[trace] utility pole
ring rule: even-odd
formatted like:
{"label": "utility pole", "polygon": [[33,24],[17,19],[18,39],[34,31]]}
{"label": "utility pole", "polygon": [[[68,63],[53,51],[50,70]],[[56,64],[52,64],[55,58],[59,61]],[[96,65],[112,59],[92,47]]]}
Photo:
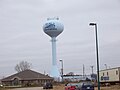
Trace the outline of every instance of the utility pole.
{"label": "utility pole", "polygon": [[85,68],[83,63],[83,79],[85,76]]}
{"label": "utility pole", "polygon": [[106,69],[107,69],[107,64],[104,64]]}

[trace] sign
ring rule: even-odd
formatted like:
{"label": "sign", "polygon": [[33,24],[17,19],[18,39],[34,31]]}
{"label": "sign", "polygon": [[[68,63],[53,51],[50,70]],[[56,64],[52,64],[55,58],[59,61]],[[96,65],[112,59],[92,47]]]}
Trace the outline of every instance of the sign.
{"label": "sign", "polygon": [[46,23],[45,26],[45,30],[57,30],[57,29],[54,22],[48,22],[50,23]]}
{"label": "sign", "polygon": [[109,80],[109,77],[108,76],[104,77],[106,76],[101,76],[101,80]]}

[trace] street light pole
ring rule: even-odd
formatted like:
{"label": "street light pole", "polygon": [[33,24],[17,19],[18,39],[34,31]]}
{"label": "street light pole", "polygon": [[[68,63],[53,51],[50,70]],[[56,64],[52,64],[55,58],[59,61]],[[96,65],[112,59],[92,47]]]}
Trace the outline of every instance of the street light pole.
{"label": "street light pole", "polygon": [[90,74],[93,74],[93,67],[95,66],[90,66],[92,70],[92,73]]}
{"label": "street light pole", "polygon": [[63,81],[63,60],[59,60],[61,63],[61,71],[62,83]]}
{"label": "street light pole", "polygon": [[97,30],[97,24],[95,23],[91,23],[88,25],[95,26],[95,30],[96,40],[95,39],[96,43],[96,49],[97,61],[97,72],[98,78],[97,76],[98,84],[98,90],[100,90],[100,86],[99,73],[99,61],[98,48],[98,43]]}

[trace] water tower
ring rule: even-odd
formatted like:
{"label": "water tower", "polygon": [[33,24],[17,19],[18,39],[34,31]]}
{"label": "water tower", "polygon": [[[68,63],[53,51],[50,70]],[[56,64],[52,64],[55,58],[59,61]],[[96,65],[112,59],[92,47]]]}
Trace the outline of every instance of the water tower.
{"label": "water tower", "polygon": [[59,18],[48,18],[46,22],[43,26],[43,29],[45,33],[51,37],[52,47],[52,68],[50,76],[55,78],[59,78],[60,76],[60,75],[57,65],[56,50],[56,38],[61,32],[62,34],[62,32],[64,28],[63,24],[61,22],[60,24]]}

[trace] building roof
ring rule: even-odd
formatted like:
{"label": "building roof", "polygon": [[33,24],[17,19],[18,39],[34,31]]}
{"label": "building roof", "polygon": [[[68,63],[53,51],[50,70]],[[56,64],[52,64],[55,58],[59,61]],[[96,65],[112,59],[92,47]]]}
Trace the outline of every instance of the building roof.
{"label": "building roof", "polygon": [[20,80],[29,80],[42,79],[53,79],[53,78],[47,75],[42,74],[31,70],[24,70],[26,71],[22,71],[18,73],[14,74],[3,79],[0,81],[10,81],[15,79],[16,78]]}
{"label": "building roof", "polygon": [[116,69],[119,69],[120,71],[120,67],[113,67],[115,68],[104,69],[105,70],[100,70],[100,72],[105,71]]}

